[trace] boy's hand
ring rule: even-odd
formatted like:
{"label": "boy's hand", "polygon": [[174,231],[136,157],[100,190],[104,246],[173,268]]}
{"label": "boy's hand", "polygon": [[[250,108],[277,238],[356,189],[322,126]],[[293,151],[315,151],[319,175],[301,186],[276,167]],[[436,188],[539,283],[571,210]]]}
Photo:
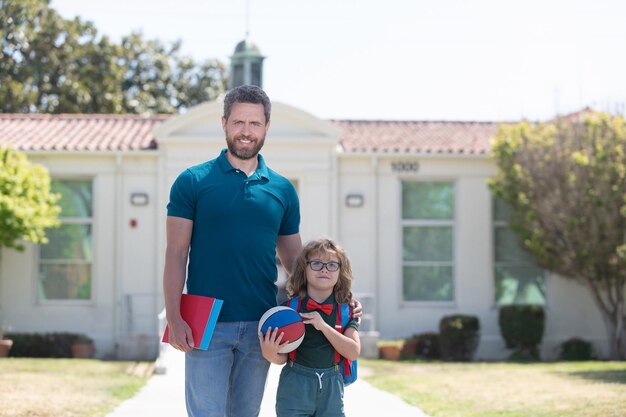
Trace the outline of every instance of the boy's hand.
{"label": "boy's hand", "polygon": [[278,364],[286,363],[286,354],[279,353],[279,350],[286,345],[290,341],[286,341],[281,344],[284,333],[282,332],[278,334],[279,328],[273,329],[270,326],[264,336],[260,331],[259,334],[259,339],[262,352],[264,358],[273,363]]}
{"label": "boy's hand", "polygon": [[304,313],[300,313],[300,315],[303,319],[303,323],[305,324],[309,324],[313,325],[316,329],[321,331],[323,327],[327,325],[319,313],[319,312],[315,311],[314,312]]}

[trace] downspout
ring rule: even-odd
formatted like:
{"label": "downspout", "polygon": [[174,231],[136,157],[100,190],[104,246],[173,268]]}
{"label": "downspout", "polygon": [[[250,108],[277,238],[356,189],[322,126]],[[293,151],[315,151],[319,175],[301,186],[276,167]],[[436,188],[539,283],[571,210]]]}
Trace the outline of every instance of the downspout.
{"label": "downspout", "polygon": [[122,314],[121,310],[122,306],[122,300],[121,296],[123,289],[123,284],[121,279],[122,273],[121,265],[123,252],[121,239],[123,232],[122,228],[123,224],[121,214],[123,211],[123,180],[122,173],[123,157],[119,152],[116,156],[116,162],[115,179],[116,197],[113,220],[115,225],[113,229],[114,233],[114,237],[113,241],[115,245],[113,253],[114,277],[114,284],[113,295],[114,299],[113,318],[113,326],[114,346],[116,357],[119,357],[121,326],[121,322]]}
{"label": "downspout", "polygon": [[377,324],[380,318],[380,298],[382,285],[380,277],[381,273],[379,268],[380,262],[380,256],[381,250],[379,250],[380,241],[379,200],[379,157],[377,154],[373,154],[371,158],[374,180],[372,202],[372,216],[374,223],[373,231],[374,230],[373,242],[371,246],[372,250],[372,259],[374,264],[372,270],[375,271],[375,308],[373,328],[374,331],[379,331]]}
{"label": "downspout", "polygon": [[339,204],[342,202],[339,194],[338,176],[339,170],[338,165],[339,159],[337,153],[341,151],[338,145],[331,153],[331,165],[332,163],[331,172],[332,177],[331,180],[331,192],[332,200],[329,207],[330,211],[331,225],[331,235],[337,239],[339,238],[338,234],[339,230],[338,226],[339,222],[339,215],[340,211]]}
{"label": "downspout", "polygon": [[154,286],[153,311],[157,313],[157,319],[155,322],[155,332],[158,336],[164,330],[165,324],[158,317],[158,315],[165,312],[164,305],[161,308],[161,300],[163,300],[162,287],[162,279],[164,268],[165,240],[166,240],[165,225],[165,194],[165,160],[164,153],[160,151],[157,161],[157,178],[155,186],[156,187],[155,210],[156,213],[155,220],[156,240],[154,249],[157,269],[154,275]]}

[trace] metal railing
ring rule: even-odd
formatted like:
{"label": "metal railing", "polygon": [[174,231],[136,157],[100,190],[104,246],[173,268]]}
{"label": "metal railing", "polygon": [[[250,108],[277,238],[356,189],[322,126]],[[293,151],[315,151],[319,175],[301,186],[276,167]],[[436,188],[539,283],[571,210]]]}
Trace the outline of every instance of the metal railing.
{"label": "metal railing", "polygon": [[363,315],[359,329],[359,333],[372,332],[377,331],[377,326],[375,318],[376,316],[376,296],[372,293],[356,293],[352,296],[362,304],[363,310]]}
{"label": "metal railing", "polygon": [[153,293],[130,293],[123,296],[123,305],[121,321],[121,331],[128,333],[145,333],[154,331],[154,302],[157,295]]}

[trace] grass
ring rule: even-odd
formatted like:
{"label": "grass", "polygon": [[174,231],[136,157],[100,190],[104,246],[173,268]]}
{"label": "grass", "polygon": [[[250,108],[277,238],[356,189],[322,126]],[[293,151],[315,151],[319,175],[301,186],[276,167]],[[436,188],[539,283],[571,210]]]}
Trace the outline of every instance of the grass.
{"label": "grass", "polygon": [[138,372],[134,362],[112,362],[87,359],[44,359],[22,358],[2,358],[0,362],[0,416],[5,417],[96,417],[105,416],[124,400],[131,397],[145,384],[149,372]]}
{"label": "grass", "polygon": [[390,361],[359,359],[359,366],[365,368],[360,377],[379,388],[399,396],[409,403],[418,406],[426,413],[433,417],[626,417],[626,362],[565,362],[522,364],[504,363],[449,363],[410,361],[394,362]]}

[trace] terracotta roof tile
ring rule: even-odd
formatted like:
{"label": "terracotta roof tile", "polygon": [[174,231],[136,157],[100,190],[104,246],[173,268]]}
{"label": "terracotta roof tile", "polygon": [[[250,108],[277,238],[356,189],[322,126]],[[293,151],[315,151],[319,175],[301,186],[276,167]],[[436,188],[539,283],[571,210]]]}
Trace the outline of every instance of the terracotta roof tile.
{"label": "terracotta roof tile", "polygon": [[495,134],[497,127],[496,123],[490,122],[460,122],[438,121],[366,121],[344,120],[331,120],[330,122],[341,128],[344,132],[340,140],[345,152],[413,153],[428,154],[487,154],[490,150],[490,141]]}
{"label": "terracotta roof tile", "polygon": [[[172,115],[146,116],[134,115],[84,114],[63,114],[59,115],[39,114],[0,114],[0,144],[5,144],[24,151],[56,150],[61,151],[120,151],[157,149],[157,145],[152,129]],[[344,131],[339,140],[346,153],[376,152],[381,153],[458,154],[488,154],[490,147],[490,140],[496,132],[496,124],[491,122],[406,121],[381,121],[329,120]]]}
{"label": "terracotta roof tile", "polygon": [[156,149],[156,143],[152,131],[153,127],[172,116],[169,115],[144,116],[138,115],[84,114],[62,114],[58,115],[44,114],[0,114],[0,144],[8,145],[24,151],[40,151],[47,150],[70,151],[123,151]]}

